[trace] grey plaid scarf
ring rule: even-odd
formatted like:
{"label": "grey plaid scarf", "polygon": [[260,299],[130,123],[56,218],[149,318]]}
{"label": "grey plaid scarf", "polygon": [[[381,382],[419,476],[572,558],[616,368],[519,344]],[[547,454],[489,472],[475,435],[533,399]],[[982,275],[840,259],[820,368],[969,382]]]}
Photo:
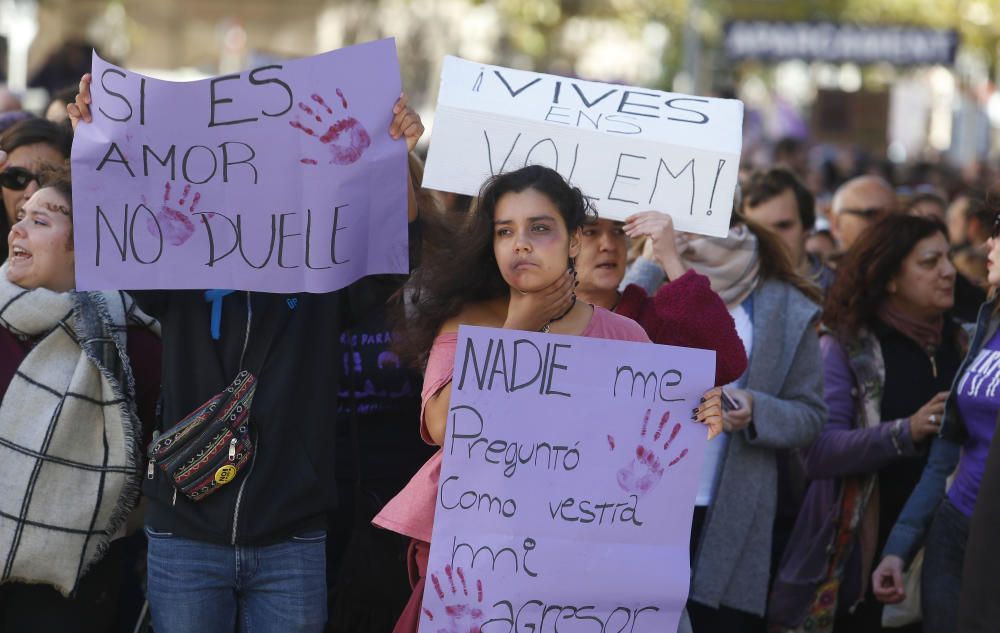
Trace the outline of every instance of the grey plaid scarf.
{"label": "grey plaid scarf", "polygon": [[134,383],[125,352],[126,327],[131,323],[145,325],[158,333],[158,324],[140,311],[125,293],[72,292],[58,293],[43,289],[26,290],[8,281],[6,263],[0,269],[0,325],[17,336],[38,341],[18,369],[0,403],[0,582],[46,583],[68,596],[92,564],[100,559],[138,501],[141,474],[141,427],[134,410]]}

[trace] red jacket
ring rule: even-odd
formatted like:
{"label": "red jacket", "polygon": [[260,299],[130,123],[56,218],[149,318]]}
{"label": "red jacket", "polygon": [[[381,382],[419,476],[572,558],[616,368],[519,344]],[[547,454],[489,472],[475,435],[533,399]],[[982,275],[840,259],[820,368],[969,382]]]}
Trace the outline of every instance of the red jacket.
{"label": "red jacket", "polygon": [[716,351],[716,386],[729,384],[737,379],[746,371],[748,363],[745,349],[737,333],[733,319],[718,294],[711,290],[709,278],[689,269],[684,275],[663,285],[652,298],[643,289],[633,284],[626,287],[614,311],[639,323],[646,331],[653,343],[704,349]]}

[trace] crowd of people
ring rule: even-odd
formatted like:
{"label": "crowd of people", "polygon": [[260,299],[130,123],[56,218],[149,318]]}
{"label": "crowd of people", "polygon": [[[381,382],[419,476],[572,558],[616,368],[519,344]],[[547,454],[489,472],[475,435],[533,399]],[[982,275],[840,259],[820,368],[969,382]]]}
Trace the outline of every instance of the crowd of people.
{"label": "crowd of people", "polygon": [[[996,630],[1000,606],[991,593],[1000,511],[1000,450],[992,440],[1000,411],[1000,218],[989,189],[1000,187],[1000,176],[981,165],[959,172],[927,162],[899,169],[846,154],[817,161],[804,140],[779,141],[769,164],[745,166],[725,238],[676,232],[669,209],[647,210],[620,221],[600,217],[583,192],[547,166],[531,165],[491,177],[474,200],[421,188],[422,164],[415,151],[425,127],[404,97],[392,105],[391,138],[405,140],[409,156],[410,275],[367,277],[338,292],[293,295],[218,290],[75,292],[72,186],[68,160],[74,127],[91,124],[89,75],[53,101],[48,120],[19,112],[0,115],[1,260],[0,286],[0,631],[133,631],[139,621],[158,633],[233,631],[416,633],[420,615],[460,324],[701,348],[716,351],[716,381],[690,419],[708,427],[705,462],[698,479],[690,541],[691,582],[681,630],[696,633],[863,633],[887,630],[976,633]],[[185,489],[167,466],[170,445],[211,417],[216,406],[241,415],[240,432],[212,439],[241,469],[234,484]]]}

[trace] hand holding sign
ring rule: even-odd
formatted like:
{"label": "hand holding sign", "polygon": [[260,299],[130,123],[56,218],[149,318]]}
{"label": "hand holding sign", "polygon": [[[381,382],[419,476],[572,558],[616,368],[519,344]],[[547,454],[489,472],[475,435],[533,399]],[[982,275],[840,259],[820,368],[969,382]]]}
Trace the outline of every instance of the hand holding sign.
{"label": "hand holding sign", "polygon": [[[481,580],[476,580],[475,599],[471,594],[463,569],[446,565],[444,569],[447,585],[443,587],[440,576],[436,573],[431,574],[431,583],[443,607],[444,617],[436,616],[430,609],[424,608],[424,613],[436,628],[436,633],[480,633],[485,616],[483,608],[484,600],[483,584]],[[457,576],[459,584],[455,584]]]}
{"label": "hand holding sign", "polygon": [[724,417],[723,399],[724,395],[721,387],[715,387],[704,394],[701,400],[701,405],[694,411],[694,419],[709,427],[707,440],[710,440],[722,433],[724,429]]}
{"label": "hand holding sign", "polygon": [[79,85],[79,91],[75,98],[74,103],[67,104],[67,111],[72,127],[75,133],[78,124],[81,120],[88,123],[92,122],[92,117],[90,109],[91,97],[90,85],[92,78],[91,73],[86,73],[81,78]]}
{"label": "hand holding sign", "polygon": [[647,211],[629,216],[625,223],[624,229],[629,238],[634,238],[644,236],[648,238],[652,257],[660,266],[670,280],[678,279],[686,271],[686,267],[681,259],[677,246],[677,238],[672,218],[669,214],[656,211]]}
{"label": "hand holding sign", "polygon": [[408,151],[413,151],[425,129],[419,116],[408,104],[408,96],[403,92],[393,107],[393,119],[389,129],[390,136],[395,140],[403,136],[406,140]]}

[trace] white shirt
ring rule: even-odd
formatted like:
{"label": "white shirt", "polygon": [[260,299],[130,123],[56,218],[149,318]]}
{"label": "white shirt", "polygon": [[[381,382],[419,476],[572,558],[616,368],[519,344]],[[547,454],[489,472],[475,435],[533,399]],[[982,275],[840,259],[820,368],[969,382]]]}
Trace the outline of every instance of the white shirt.
{"label": "white shirt", "polygon": [[[724,432],[707,443],[703,465],[699,480],[695,506],[710,506],[717,486],[722,461],[724,458],[729,439],[729,434]],[[737,332],[749,357],[752,349],[753,341],[753,325],[749,314],[742,304],[728,310],[734,320]],[[738,380],[725,386],[732,387],[737,387]]]}

